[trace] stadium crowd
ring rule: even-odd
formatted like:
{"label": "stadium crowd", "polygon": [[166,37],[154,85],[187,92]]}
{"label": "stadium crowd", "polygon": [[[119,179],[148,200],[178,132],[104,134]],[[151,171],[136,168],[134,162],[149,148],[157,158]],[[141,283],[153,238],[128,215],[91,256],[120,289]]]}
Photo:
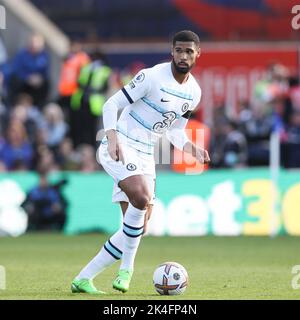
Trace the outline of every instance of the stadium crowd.
{"label": "stadium crowd", "polygon": [[[1,96],[0,113],[0,171],[10,171],[31,170],[48,173],[59,170],[67,171],[72,170],[86,172],[101,170],[100,166],[96,163],[95,152],[97,146],[96,133],[101,127],[102,107],[107,97],[123,85],[142,65],[135,65],[129,70],[117,71],[110,68],[104,55],[99,52],[85,53],[79,43],[74,42],[62,65],[55,99],[49,100],[51,82],[49,78],[50,61],[45,48],[44,39],[39,35],[34,34],[27,47],[21,50],[13,57],[7,57],[5,48],[0,42],[0,92]],[[269,162],[269,143],[271,132],[276,129],[280,134],[283,166],[289,168],[300,167],[300,88],[298,79],[290,76],[287,69],[279,63],[273,63],[267,68],[265,77],[255,84],[254,101],[250,106],[248,101],[240,101],[238,116],[234,118],[227,117],[226,107],[222,101],[217,101],[214,110],[214,124],[210,134],[211,168],[258,166],[266,166]]]}
{"label": "stadium crowd", "polygon": [[271,63],[266,70],[265,77],[255,83],[253,95],[253,101],[250,105],[249,101],[240,101],[236,118],[231,118],[226,115],[226,106],[221,102],[216,104],[214,108],[214,125],[212,131],[211,151],[212,167],[230,167],[265,166],[269,166],[270,146],[270,137],[272,132],[277,131],[279,135],[281,150],[281,165],[286,168],[300,168],[300,89],[298,77],[291,76],[287,68],[279,63]]}

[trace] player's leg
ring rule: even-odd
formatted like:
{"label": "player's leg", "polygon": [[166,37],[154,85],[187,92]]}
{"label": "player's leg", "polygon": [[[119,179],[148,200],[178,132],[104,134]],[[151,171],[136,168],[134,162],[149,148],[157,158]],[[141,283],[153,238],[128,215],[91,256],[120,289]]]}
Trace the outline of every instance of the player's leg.
{"label": "player's leg", "polygon": [[[107,241],[99,252],[81,271],[74,281],[83,281],[85,284],[91,282],[95,276],[122,257],[123,238],[124,238],[123,228],[121,228]],[[142,176],[138,160],[135,155],[131,155],[131,151],[126,152],[128,162],[131,163],[131,160],[137,164],[134,171],[130,170],[119,162],[112,161],[108,153],[105,145],[101,145],[97,154],[101,160],[100,162],[105,169],[115,180],[124,177],[123,181],[126,177],[136,175]],[[93,293],[94,290],[91,284],[89,291],[85,288],[81,288],[80,292],[85,292]],[[122,192],[127,202],[128,198],[124,192]],[[72,287],[72,292],[79,292],[79,290],[73,291],[73,284]],[[153,183],[151,188],[149,189],[154,191]],[[143,182],[144,185],[144,179],[140,178]],[[138,198],[134,201],[139,202]],[[153,178],[149,181],[153,182]],[[143,190],[139,193],[142,194]],[[130,191],[134,192],[136,191],[132,190]]]}
{"label": "player's leg", "polygon": [[120,201],[119,203],[120,205],[123,217],[124,219],[124,216],[128,207],[128,203],[129,205],[128,201]]}
{"label": "player's leg", "polygon": [[[145,234],[147,232],[148,226],[148,222],[151,216],[153,209],[153,203],[152,203],[148,205],[147,210],[145,215],[144,224],[143,234]],[[122,212],[124,218],[124,216],[129,204],[127,201],[120,201],[120,205]]]}
{"label": "player's leg", "polygon": [[129,203],[124,217],[123,228],[123,251],[120,268],[117,277],[113,283],[114,288],[123,292],[128,291],[130,282],[134,268],[134,262],[136,254],[143,232],[145,216],[151,197],[151,193],[148,188],[147,181],[143,175],[137,175],[133,176],[130,176],[119,182],[119,186],[129,199]]}
{"label": "player's leg", "polygon": [[[119,230],[108,239],[97,254],[80,272],[75,279],[72,284],[73,286],[74,281],[79,283],[79,289],[81,280],[85,286],[85,288],[82,288],[81,292],[94,293],[93,284],[92,286],[92,281],[97,275],[103,271],[108,267],[112,265],[122,257],[123,239],[123,232],[121,227]],[[86,288],[90,282],[92,287],[86,291]],[[75,291],[71,290],[74,292],[79,292],[75,290]]]}
{"label": "player's leg", "polygon": [[145,217],[144,224],[143,234],[146,234],[148,229],[148,221],[149,221],[152,214],[153,208],[153,204],[149,204],[147,209]]}
{"label": "player's leg", "polygon": [[[80,272],[73,281],[71,287],[72,292],[98,293],[98,290],[92,285],[93,278],[107,267],[111,265],[116,261],[122,257],[122,251],[118,247],[117,243],[123,243],[123,232],[121,228],[108,240],[106,242],[98,253]],[[115,180],[122,176],[126,172],[121,162],[117,162],[112,159],[109,154],[107,148],[107,144],[101,142],[101,144],[97,151],[97,160],[104,168]]]}
{"label": "player's leg", "polygon": [[[77,288],[81,289],[81,292],[96,293],[94,288],[91,282],[95,276],[124,256],[124,251],[126,251],[125,259],[123,264],[121,264],[120,273],[121,277],[126,279],[114,281],[114,287],[124,292],[128,290],[129,284],[133,270],[133,265],[135,256],[143,230],[144,222],[146,217],[145,213],[146,209],[142,210],[131,205],[130,203],[121,201],[121,206],[122,212],[125,213],[123,227],[119,230],[108,240],[106,242],[99,252],[80,272],[73,282],[72,287],[72,292],[80,292]],[[147,207],[148,199],[151,198],[149,194],[147,185],[145,185],[145,179],[141,176],[134,176],[126,178],[125,186],[128,199],[141,208]],[[80,282],[83,282],[84,288],[81,288]],[[132,186],[127,187],[128,183]]]}

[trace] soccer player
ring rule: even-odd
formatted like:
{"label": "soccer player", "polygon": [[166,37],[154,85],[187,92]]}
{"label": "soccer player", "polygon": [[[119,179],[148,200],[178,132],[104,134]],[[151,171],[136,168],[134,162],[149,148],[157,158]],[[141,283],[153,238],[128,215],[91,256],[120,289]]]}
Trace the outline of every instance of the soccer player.
{"label": "soccer player", "polygon": [[[113,196],[113,201],[120,201],[125,212],[123,220],[123,225],[104,245],[96,256],[85,266],[72,283],[72,292],[82,292],[98,294],[104,293],[95,288],[92,281],[94,277],[121,258],[120,268],[116,278],[113,282],[113,288],[123,292],[128,291],[134,268],[134,261],[143,231],[147,209],[151,206],[154,194],[155,178],[155,163],[153,155],[154,145],[164,132],[170,142],[179,149],[190,153],[201,163],[208,163],[210,160],[208,152],[189,141],[185,133],[185,129],[189,116],[199,103],[201,96],[201,89],[190,72],[200,54],[200,39],[194,32],[185,30],[174,34],[171,53],[173,61],[156,65],[154,67],[141,70],[132,81],[106,101],[103,111],[103,118],[105,135],[97,152],[97,156],[102,166],[115,181]],[[118,109],[123,109],[118,120],[117,117]]]}

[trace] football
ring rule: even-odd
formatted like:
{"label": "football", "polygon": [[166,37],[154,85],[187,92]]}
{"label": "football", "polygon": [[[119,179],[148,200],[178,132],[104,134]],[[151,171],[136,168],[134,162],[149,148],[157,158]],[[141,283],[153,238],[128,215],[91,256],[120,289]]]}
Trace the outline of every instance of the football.
{"label": "football", "polygon": [[178,263],[174,262],[166,262],[159,265],[154,272],[153,277],[153,284],[155,289],[159,294],[164,295],[179,295],[183,293],[186,289],[188,284],[188,275],[186,270],[183,266]]}

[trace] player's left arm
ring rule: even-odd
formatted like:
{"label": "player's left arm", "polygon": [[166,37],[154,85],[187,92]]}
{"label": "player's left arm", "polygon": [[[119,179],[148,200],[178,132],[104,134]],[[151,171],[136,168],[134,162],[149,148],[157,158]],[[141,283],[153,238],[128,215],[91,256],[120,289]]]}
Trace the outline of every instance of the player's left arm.
{"label": "player's left arm", "polygon": [[173,123],[166,133],[166,135],[170,142],[178,149],[191,154],[201,163],[209,163],[210,159],[208,151],[204,149],[190,141],[186,134],[185,129],[189,119],[192,113],[197,107],[201,99],[202,92],[199,86],[195,83],[194,90],[194,96],[193,103],[190,108],[186,113],[181,116],[178,120]]}
{"label": "player's left arm", "polygon": [[188,111],[187,113],[180,118],[167,130],[166,135],[169,141],[178,149],[191,154],[201,163],[209,163],[210,159],[208,151],[198,146],[189,140],[186,134],[185,129],[188,122],[188,119],[192,111]]}

